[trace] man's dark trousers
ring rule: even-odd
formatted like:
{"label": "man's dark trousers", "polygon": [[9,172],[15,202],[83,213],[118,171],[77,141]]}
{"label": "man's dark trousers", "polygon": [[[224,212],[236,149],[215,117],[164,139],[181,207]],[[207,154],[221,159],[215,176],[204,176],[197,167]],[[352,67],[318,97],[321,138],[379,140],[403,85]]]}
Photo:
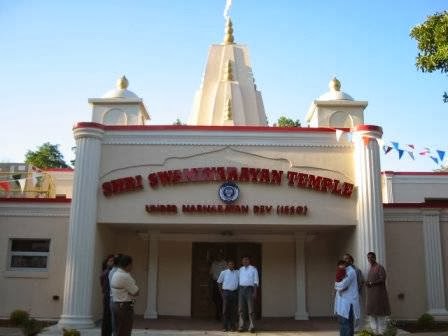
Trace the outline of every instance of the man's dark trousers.
{"label": "man's dark trousers", "polygon": [[354,320],[353,309],[353,305],[350,305],[349,315],[348,319],[341,316],[338,316],[339,325],[340,329],[340,336],[353,336],[354,334]]}
{"label": "man's dark trousers", "polygon": [[240,286],[239,289],[238,301],[239,323],[239,330],[244,330],[246,325],[248,324],[247,330],[253,330],[255,327],[254,297],[253,299],[254,287],[252,286]]}
{"label": "man's dark trousers", "polygon": [[133,302],[114,302],[113,307],[113,312],[115,316],[116,320],[115,319],[116,325],[116,336],[131,336],[133,321],[134,314],[133,307]]}
{"label": "man's dark trousers", "polygon": [[223,290],[223,298],[222,296],[223,302],[222,310],[223,316],[223,328],[226,330],[235,329],[236,327],[237,310],[238,302],[238,290],[230,291],[232,290]]}

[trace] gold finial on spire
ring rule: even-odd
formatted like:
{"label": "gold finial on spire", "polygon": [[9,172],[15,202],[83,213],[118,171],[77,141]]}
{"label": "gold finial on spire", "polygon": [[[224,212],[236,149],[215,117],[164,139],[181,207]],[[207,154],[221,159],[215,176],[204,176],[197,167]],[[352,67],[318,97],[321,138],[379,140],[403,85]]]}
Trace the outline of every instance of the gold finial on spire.
{"label": "gold finial on spire", "polygon": [[127,78],[124,75],[120,77],[117,81],[117,88],[120,89],[127,89],[129,84],[129,82]]}
{"label": "gold finial on spire", "polygon": [[225,79],[228,81],[232,81],[234,80],[233,73],[232,61],[230,60],[228,60],[227,65],[225,71]]}
{"label": "gold finial on spire", "polygon": [[230,16],[226,22],[225,33],[223,44],[224,43],[225,45],[234,44],[233,28],[233,24],[230,18]]}
{"label": "gold finial on spire", "polygon": [[227,102],[226,111],[227,113],[226,114],[227,120],[232,120],[233,117],[232,112],[232,102],[230,97],[229,97]]}
{"label": "gold finial on spire", "polygon": [[332,77],[334,78],[329,82],[329,87],[330,91],[340,91],[341,87],[341,83],[336,77]]}

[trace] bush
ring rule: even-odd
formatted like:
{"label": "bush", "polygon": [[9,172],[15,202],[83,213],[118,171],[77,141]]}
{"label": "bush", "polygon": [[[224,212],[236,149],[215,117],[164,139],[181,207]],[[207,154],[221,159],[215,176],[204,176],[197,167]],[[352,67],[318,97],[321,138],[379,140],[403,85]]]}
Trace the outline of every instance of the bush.
{"label": "bush", "polygon": [[356,333],[357,336],[375,336],[375,335],[372,331],[367,329],[363,329]]}
{"label": "bush", "polygon": [[422,330],[427,330],[431,329],[434,325],[434,318],[432,315],[425,313],[421,315],[417,321],[417,327]]}
{"label": "bush", "polygon": [[34,319],[29,319],[22,325],[22,329],[25,335],[28,336],[33,336],[38,334],[42,331],[43,327],[43,323]]}
{"label": "bush", "polygon": [[10,321],[13,325],[18,326],[23,326],[29,319],[29,313],[23,310],[14,310],[10,315]]}
{"label": "bush", "polygon": [[79,331],[75,329],[63,329],[63,336],[79,336],[81,335]]}

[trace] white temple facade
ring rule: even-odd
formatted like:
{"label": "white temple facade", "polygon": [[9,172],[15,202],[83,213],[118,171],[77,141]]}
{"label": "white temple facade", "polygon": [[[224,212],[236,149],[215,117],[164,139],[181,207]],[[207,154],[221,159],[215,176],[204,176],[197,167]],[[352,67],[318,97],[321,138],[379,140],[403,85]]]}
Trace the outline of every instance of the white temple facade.
{"label": "white temple facade", "polygon": [[[24,309],[40,319],[58,318],[60,327],[91,328],[101,316],[101,292],[98,281],[102,259],[110,253],[128,254],[134,258],[133,275],[141,290],[135,305],[135,314],[145,319],[165,317],[214,318],[213,305],[208,287],[210,264],[219,252],[236,261],[248,254],[261,274],[261,293],[255,304],[258,317],[284,317],[300,320],[333,315],[334,271],[336,263],[344,253],[352,254],[358,267],[366,274],[369,268],[365,254],[373,250],[388,272],[387,282],[394,319],[416,319],[426,311],[439,319],[447,319],[448,239],[448,173],[381,172],[379,141],[384,133],[381,126],[363,124],[367,101],[357,100],[341,90],[341,82],[335,78],[331,80],[329,90],[312,102],[306,118],[309,127],[269,127],[261,93],[256,87],[246,47],[234,42],[232,22],[228,19],[223,44],[211,45],[201,86],[196,95],[189,125],[146,125],[149,116],[142,99],[128,89],[129,82],[124,76],[118,80],[117,87],[101,98],[88,99],[92,109],[92,120],[78,123],[73,130],[76,146],[76,163],[73,178],[73,190],[53,198],[19,197],[6,194],[0,196],[0,260],[7,261],[0,264],[0,317],[6,317],[13,309]],[[236,198],[229,197],[223,190],[230,185]],[[53,177],[57,185],[64,171]]]}

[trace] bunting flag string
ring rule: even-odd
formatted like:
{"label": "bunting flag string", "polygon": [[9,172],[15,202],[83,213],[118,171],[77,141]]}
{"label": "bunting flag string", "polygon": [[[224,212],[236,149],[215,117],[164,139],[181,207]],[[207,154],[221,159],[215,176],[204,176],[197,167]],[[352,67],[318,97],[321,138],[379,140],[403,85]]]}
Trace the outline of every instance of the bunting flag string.
{"label": "bunting flag string", "polygon": [[22,193],[23,193],[25,188],[26,182],[28,180],[32,180],[32,183],[33,187],[37,187],[36,186],[44,175],[44,174],[40,173],[32,172],[32,176],[30,177],[19,178],[21,174],[14,175],[13,174],[12,179],[0,180],[0,189],[8,193],[11,189],[11,184],[18,184]]}
{"label": "bunting flag string", "polygon": [[[401,160],[406,152],[408,157],[413,160],[416,160],[417,154],[422,157],[426,157],[430,158],[433,162],[439,165],[443,165],[444,161],[448,156],[447,154],[448,150],[436,149],[432,149],[428,147],[421,147],[417,146],[413,143],[409,144],[402,144],[397,141],[386,141],[383,139],[377,139],[378,144],[383,151],[386,156],[393,151],[398,152],[398,159]],[[339,142],[344,134],[346,137],[347,141],[352,142],[353,132],[347,132],[343,130],[335,129],[337,142]],[[362,140],[366,146],[372,138],[366,137],[362,137]]]}

